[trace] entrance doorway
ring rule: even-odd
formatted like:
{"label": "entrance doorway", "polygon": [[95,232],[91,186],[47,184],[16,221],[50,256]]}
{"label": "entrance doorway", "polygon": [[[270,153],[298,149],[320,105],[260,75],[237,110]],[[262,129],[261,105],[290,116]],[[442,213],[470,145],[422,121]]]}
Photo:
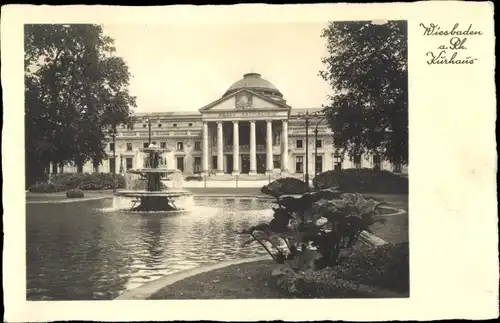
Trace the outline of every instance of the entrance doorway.
{"label": "entrance doorway", "polygon": [[256,172],[260,174],[265,173],[266,169],[266,155],[264,154],[257,154],[257,167]]}
{"label": "entrance doorway", "polygon": [[248,174],[250,171],[250,160],[249,155],[241,155],[241,173],[244,174]]}

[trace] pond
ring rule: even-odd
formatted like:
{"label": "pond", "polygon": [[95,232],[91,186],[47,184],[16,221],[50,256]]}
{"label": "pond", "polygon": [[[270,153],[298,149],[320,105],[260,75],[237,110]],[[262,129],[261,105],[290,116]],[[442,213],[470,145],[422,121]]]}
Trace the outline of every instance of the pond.
{"label": "pond", "polygon": [[165,275],[207,264],[234,259],[264,255],[265,251],[257,245],[240,247],[247,237],[236,234],[238,230],[271,218],[271,201],[263,199],[225,198],[196,198],[194,207],[190,212],[173,214],[142,214],[111,210],[112,200],[98,200],[70,203],[27,204],[27,300],[103,300],[112,299],[124,292]]}

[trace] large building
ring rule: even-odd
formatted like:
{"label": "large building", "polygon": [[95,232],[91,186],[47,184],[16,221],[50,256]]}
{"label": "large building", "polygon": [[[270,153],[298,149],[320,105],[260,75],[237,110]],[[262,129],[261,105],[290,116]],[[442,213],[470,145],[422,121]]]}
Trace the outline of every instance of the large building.
{"label": "large building", "polygon": [[[252,175],[277,173],[286,174],[302,174],[307,166],[310,174],[336,168],[376,168],[404,173],[407,169],[380,160],[379,156],[356,156],[349,158],[343,158],[337,154],[334,147],[332,134],[325,120],[311,119],[309,131],[309,158],[306,166],[306,135],[305,122],[302,115],[305,111],[316,112],[322,109],[295,109],[288,105],[282,93],[271,83],[256,73],[248,73],[240,80],[231,85],[221,98],[204,106],[196,112],[162,112],[147,114],[134,114],[132,126],[121,126],[115,139],[115,155],[113,155],[113,144],[111,140],[107,146],[108,159],[98,166],[89,162],[81,167],[65,166],[64,172],[120,172],[128,169],[144,167],[145,156],[138,149],[148,146],[149,133],[153,143],[163,148],[168,148],[172,151],[162,162],[164,167],[180,169],[185,175],[198,174],[206,174],[212,176],[227,174],[237,175],[244,174]],[[317,141],[314,133],[317,129]],[[318,158],[314,159],[316,151]]]}

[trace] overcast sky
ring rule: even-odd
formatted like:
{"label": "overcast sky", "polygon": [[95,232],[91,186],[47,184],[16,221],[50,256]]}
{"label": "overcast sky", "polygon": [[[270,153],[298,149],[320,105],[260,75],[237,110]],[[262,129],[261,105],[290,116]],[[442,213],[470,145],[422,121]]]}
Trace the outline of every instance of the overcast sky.
{"label": "overcast sky", "polygon": [[131,94],[137,96],[137,112],[194,111],[221,97],[228,88],[246,73],[253,72],[259,73],[278,88],[292,108],[304,108],[319,107],[327,102],[326,97],[329,92],[328,84],[317,75],[323,67],[320,59],[326,55],[325,39],[320,37],[321,31],[326,25],[322,23],[308,23],[298,24],[258,24],[226,25],[181,25],[177,24],[165,25],[104,25],[105,34],[114,38],[118,56],[123,57],[127,63],[133,76],[130,88]]}

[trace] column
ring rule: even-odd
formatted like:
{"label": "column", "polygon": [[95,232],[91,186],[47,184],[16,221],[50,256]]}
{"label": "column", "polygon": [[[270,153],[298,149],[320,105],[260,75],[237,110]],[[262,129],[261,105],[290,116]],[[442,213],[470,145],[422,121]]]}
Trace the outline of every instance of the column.
{"label": "column", "polygon": [[223,161],[224,154],[223,156],[223,122],[218,120],[217,125],[217,170],[216,174],[221,176],[224,172]]}
{"label": "column", "polygon": [[250,168],[249,175],[256,175],[256,126],[256,122],[254,121],[250,121]]}
{"label": "column", "polygon": [[207,122],[203,122],[203,131],[202,152],[202,172],[204,175],[208,175],[208,167],[209,155],[208,151],[209,145],[208,124]]}
{"label": "column", "polygon": [[273,148],[272,127],[272,121],[268,120],[266,123],[266,174],[270,175],[273,171]]}
{"label": "column", "polygon": [[233,121],[233,171],[232,175],[239,175],[240,171],[239,164],[240,164],[239,145],[239,125],[238,121]]}
{"label": "column", "polygon": [[282,151],[281,164],[281,170],[282,174],[287,173],[288,171],[288,121],[283,119],[282,124],[282,136],[281,140],[282,148],[281,146]]}

